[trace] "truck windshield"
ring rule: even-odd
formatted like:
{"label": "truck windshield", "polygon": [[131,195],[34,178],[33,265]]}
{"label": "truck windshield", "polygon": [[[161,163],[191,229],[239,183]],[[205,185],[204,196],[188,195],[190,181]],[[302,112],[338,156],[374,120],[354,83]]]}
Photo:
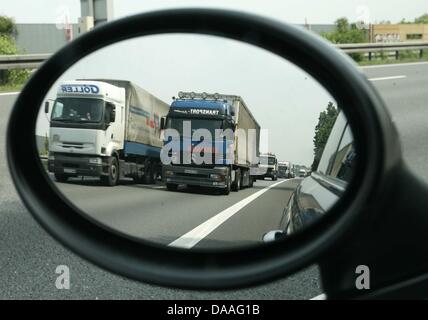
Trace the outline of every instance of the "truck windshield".
{"label": "truck windshield", "polygon": [[51,118],[52,121],[77,122],[100,122],[102,118],[103,111],[104,105],[104,101],[100,99],[84,98],[58,98],[55,102],[52,113]]}
{"label": "truck windshield", "polygon": [[168,118],[167,128],[175,129],[179,132],[180,136],[184,136],[183,129],[183,122],[188,121],[191,127],[191,131],[190,133],[192,137],[195,131],[199,129],[207,129],[211,134],[213,140],[215,137],[215,129],[222,129],[222,120],[210,119],[196,119],[174,118]]}
{"label": "truck windshield", "polygon": [[260,157],[260,163],[263,164],[274,165],[275,163],[275,158],[273,157]]}

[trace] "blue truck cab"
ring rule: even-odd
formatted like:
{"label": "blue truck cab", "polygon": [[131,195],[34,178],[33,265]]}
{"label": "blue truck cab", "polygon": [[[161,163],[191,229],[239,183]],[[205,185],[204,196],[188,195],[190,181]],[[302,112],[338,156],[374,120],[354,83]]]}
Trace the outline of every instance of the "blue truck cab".
{"label": "blue truck cab", "polygon": [[[206,187],[215,188],[227,194],[232,190],[238,190],[243,186],[251,186],[253,181],[250,177],[247,165],[238,165],[236,159],[236,144],[234,132],[237,126],[237,113],[239,106],[240,97],[231,95],[186,93],[180,92],[179,97],[172,102],[167,116],[164,121],[163,129],[169,134],[165,135],[163,152],[169,162],[163,164],[163,176],[168,190],[176,190],[179,185]],[[175,132],[175,139],[170,135]]]}

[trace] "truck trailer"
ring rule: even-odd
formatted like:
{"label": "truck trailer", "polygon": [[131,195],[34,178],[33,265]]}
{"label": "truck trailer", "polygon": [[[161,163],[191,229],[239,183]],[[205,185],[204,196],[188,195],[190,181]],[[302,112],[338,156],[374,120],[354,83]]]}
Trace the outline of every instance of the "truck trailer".
{"label": "truck trailer", "polygon": [[[178,97],[172,103],[168,114],[164,121],[163,128],[177,130],[179,137],[179,148],[175,150],[168,148],[163,148],[170,156],[170,163],[163,162],[163,176],[168,190],[176,190],[179,185],[195,186],[216,188],[224,194],[229,194],[230,190],[237,191],[243,187],[252,187],[254,179],[250,174],[250,169],[258,163],[260,131],[260,127],[242,98],[236,95],[214,94],[187,92],[179,92]],[[196,133],[202,132],[209,132],[212,139],[209,146],[206,139]],[[198,161],[203,153],[205,161]],[[186,134],[186,124],[191,127]],[[224,135],[216,134],[223,131]]]}
{"label": "truck trailer", "polygon": [[[136,182],[149,183],[154,183],[161,171],[160,153],[163,143],[160,137],[160,119],[168,114],[169,105],[130,81],[106,79],[79,79],[81,80],[66,81],[59,86],[50,117],[48,170],[53,173],[57,181],[64,182],[70,177],[83,176],[99,177],[104,184],[110,186],[116,185],[121,177],[132,177]],[[45,108],[45,113],[49,113],[50,104],[46,101]]]}

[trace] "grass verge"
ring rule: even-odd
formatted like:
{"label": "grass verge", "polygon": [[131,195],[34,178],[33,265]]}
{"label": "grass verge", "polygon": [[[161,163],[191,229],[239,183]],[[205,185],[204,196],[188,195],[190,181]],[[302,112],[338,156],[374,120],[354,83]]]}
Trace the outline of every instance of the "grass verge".
{"label": "grass verge", "polygon": [[25,84],[21,84],[17,85],[0,85],[0,93],[12,92],[16,92],[21,90],[24,85]]}

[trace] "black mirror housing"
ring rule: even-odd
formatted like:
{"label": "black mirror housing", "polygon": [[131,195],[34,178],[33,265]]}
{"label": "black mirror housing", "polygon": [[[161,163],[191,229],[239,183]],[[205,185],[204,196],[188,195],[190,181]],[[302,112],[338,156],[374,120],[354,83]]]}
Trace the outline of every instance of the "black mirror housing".
{"label": "black mirror housing", "polygon": [[[304,30],[257,16],[224,10],[200,9],[181,9],[145,13],[104,24],[81,36],[52,56],[31,78],[18,98],[9,121],[7,139],[7,154],[10,172],[20,195],[29,210],[39,223],[55,238],[68,248],[96,264],[118,274],[131,278],[159,285],[197,289],[225,289],[254,285],[285,276],[316,262],[343,239],[360,221],[372,221],[365,209],[386,195],[385,186],[390,184],[398,170],[392,170],[399,166],[401,154],[393,126],[379,95],[349,59],[326,42]],[[186,32],[221,36],[255,45],[285,58],[306,71],[328,89],[343,108],[350,123],[359,129],[355,134],[356,147],[359,152],[355,170],[359,173],[350,185],[344,196],[322,221],[312,226],[308,232],[288,237],[287,242],[281,241],[248,250],[232,250],[213,253],[179,250],[171,247],[159,248],[113,232],[90,221],[77,208],[72,206],[56,193],[52,182],[46,177],[36,153],[34,134],[30,129],[34,127],[39,109],[28,108],[29,104],[42,105],[50,84],[54,83],[70,66],[92,52],[113,43],[135,37],[173,32]],[[113,122],[116,116],[113,105],[111,110],[106,109],[106,114]],[[161,118],[161,128],[165,126],[165,120]]]}

